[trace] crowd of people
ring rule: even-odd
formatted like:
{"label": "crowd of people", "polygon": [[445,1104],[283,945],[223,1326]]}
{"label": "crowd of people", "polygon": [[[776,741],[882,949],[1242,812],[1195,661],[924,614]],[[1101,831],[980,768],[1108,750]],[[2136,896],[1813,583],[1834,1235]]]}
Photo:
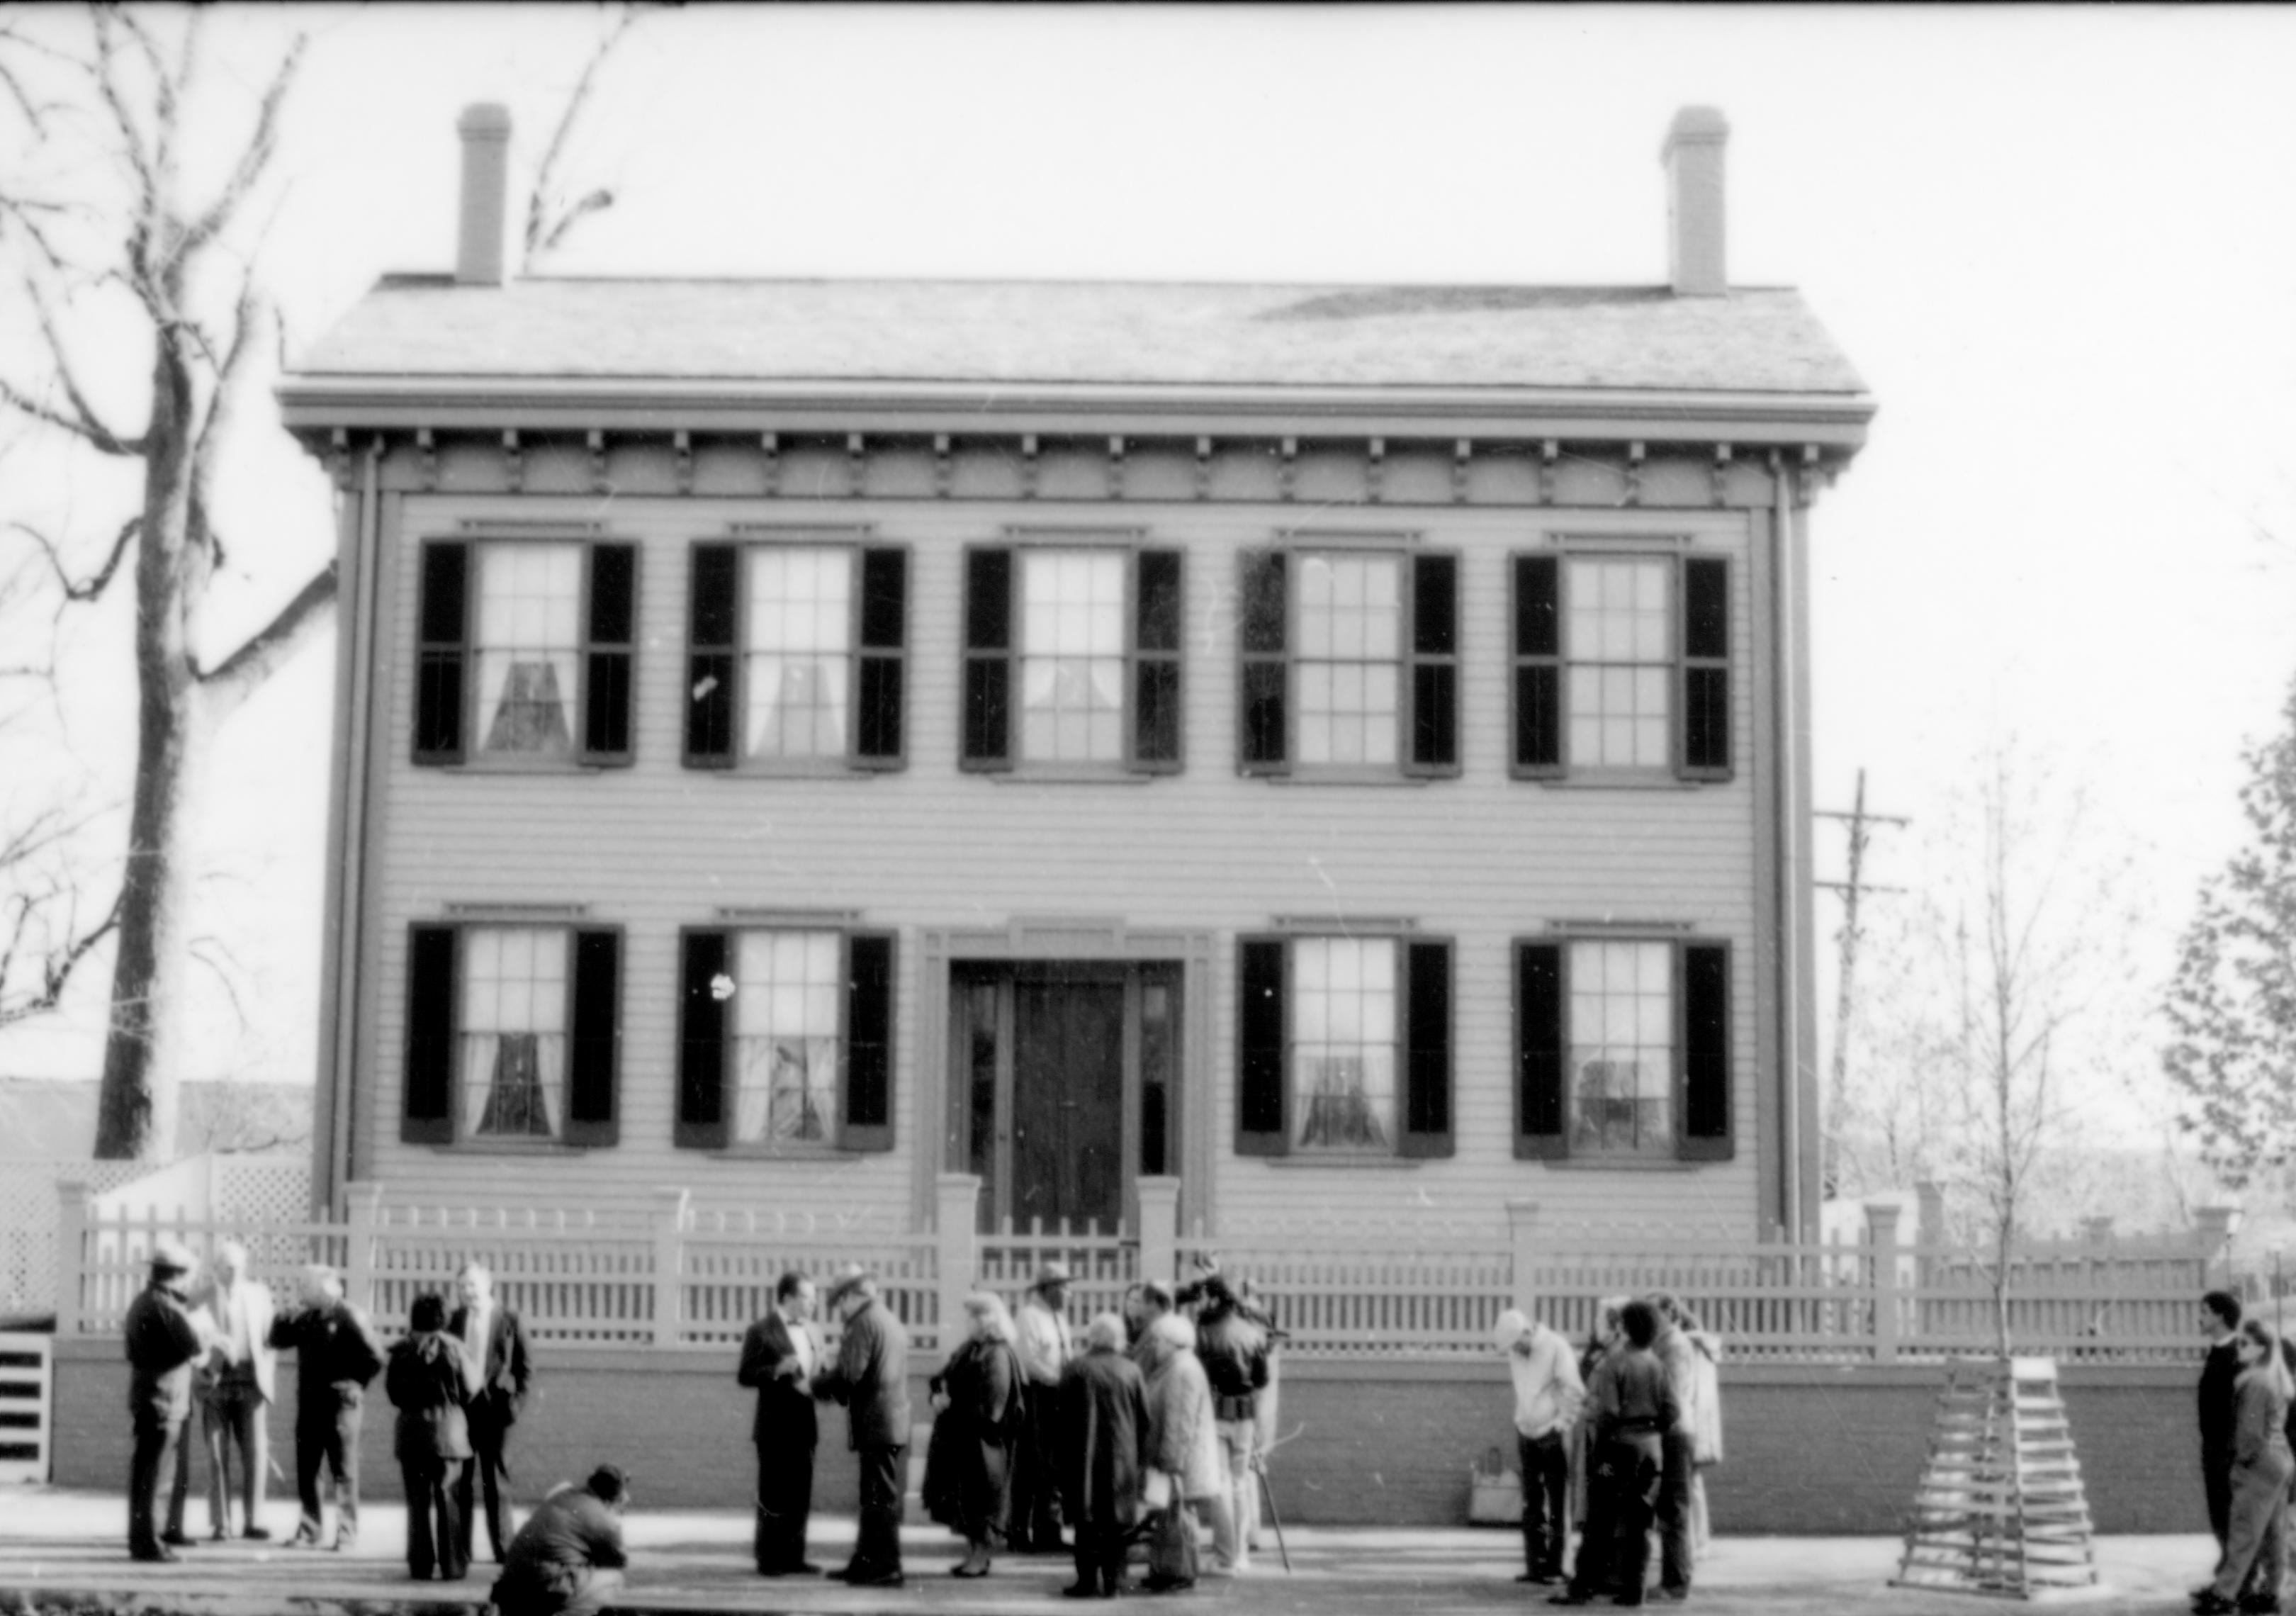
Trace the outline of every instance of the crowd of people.
{"label": "crowd of people", "polygon": [[[1513,1384],[1526,1568],[1519,1582],[1562,1585],[1548,1602],[1574,1606],[1603,1595],[1629,1607],[1645,1602],[1652,1530],[1659,1538],[1659,1597],[1687,1600],[1698,1556],[1708,1538],[1703,1472],[1722,1458],[1718,1341],[1677,1298],[1663,1292],[1645,1299],[1605,1298],[1591,1340],[1578,1353],[1551,1326],[1510,1308],[1495,1327],[1497,1344],[1507,1355]],[[1572,1522],[1578,1526],[1576,1559],[1568,1554]]]}

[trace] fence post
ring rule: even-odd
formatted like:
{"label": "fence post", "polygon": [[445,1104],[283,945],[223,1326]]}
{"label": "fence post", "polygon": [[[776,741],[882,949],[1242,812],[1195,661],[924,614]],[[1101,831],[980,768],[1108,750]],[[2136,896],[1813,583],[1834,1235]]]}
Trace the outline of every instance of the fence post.
{"label": "fence post", "polygon": [[1512,1292],[1510,1304],[1538,1317],[1533,1283],[1535,1256],[1535,1224],[1539,1203],[1531,1200],[1510,1199],[1505,1202],[1512,1251]]}
{"label": "fence post", "polygon": [[58,1211],[55,1276],[56,1333],[60,1337],[77,1334],[80,1330],[85,1303],[87,1220],[91,1196],[90,1185],[78,1182],[58,1183]]}
{"label": "fence post", "polygon": [[1913,1323],[1915,1334],[1925,1335],[1931,1330],[1931,1301],[1936,1279],[1937,1252],[1948,1246],[1943,1185],[1925,1179],[1916,1185],[1919,1226],[1914,1237],[1917,1249],[1915,1267],[1916,1292]]}
{"label": "fence post", "polygon": [[375,1310],[375,1249],[380,1222],[379,1206],[383,1187],[377,1182],[354,1180],[345,1186],[346,1235],[344,1276],[345,1296],[351,1303],[371,1314]]}
{"label": "fence post", "polygon": [[675,1346],[679,1341],[683,1311],[683,1235],[690,1197],[687,1190],[665,1188],[658,1192],[653,1234],[653,1343],[659,1347]]}
{"label": "fence post", "polygon": [[939,1299],[938,1340],[945,1353],[964,1340],[963,1298],[975,1288],[979,1266],[977,1220],[981,1178],[975,1174],[943,1172],[937,1178],[936,1228]]}
{"label": "fence post", "polygon": [[1902,1209],[1895,1203],[1876,1201],[1865,1203],[1866,1231],[1871,1258],[1874,1361],[1884,1365],[1897,1359],[1900,1330],[1898,1315],[1898,1230]]}
{"label": "fence post", "polygon": [[2202,1267],[2200,1279],[2203,1288],[2208,1284],[2208,1267],[2220,1256],[2224,1263],[2226,1284],[2230,1284],[2232,1275],[2230,1244],[2236,1209],[2227,1206],[2214,1205],[2197,1208],[2194,1212],[2194,1243]]}
{"label": "fence post", "polygon": [[1140,1177],[1136,1181],[1140,1218],[1138,1279],[1144,1282],[1152,1279],[1171,1284],[1177,1274],[1178,1204],[1180,1180],[1171,1176]]}

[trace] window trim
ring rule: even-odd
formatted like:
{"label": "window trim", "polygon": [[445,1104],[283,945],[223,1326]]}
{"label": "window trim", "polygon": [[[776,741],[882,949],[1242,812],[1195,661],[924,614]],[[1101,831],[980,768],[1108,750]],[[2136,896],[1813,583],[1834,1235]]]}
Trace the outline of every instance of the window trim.
{"label": "window trim", "polygon": [[[792,529],[700,537],[688,543],[687,599],[685,628],[688,701],[702,656],[726,661],[731,708],[726,751],[696,751],[689,714],[680,723],[681,767],[693,770],[741,776],[816,778],[898,772],[907,767],[911,603],[914,593],[913,545],[879,542],[850,529]],[[847,621],[848,721],[842,753],[780,758],[747,756],[744,750],[750,695],[747,674],[749,615],[748,566],[752,554],[775,548],[845,552],[849,570]],[[703,552],[722,550],[733,558],[730,642],[699,642],[694,632]],[[868,576],[873,556],[897,556],[901,583],[898,644],[889,645],[865,644]],[[862,752],[865,682],[871,664],[895,669],[897,712],[893,752],[882,754]]]}
{"label": "window trim", "polygon": [[[417,546],[415,622],[415,681],[410,738],[411,762],[422,767],[458,767],[470,772],[565,773],[633,767],[637,751],[639,653],[644,546],[628,537],[590,530],[562,531],[551,525],[531,532],[483,530],[424,537]],[[479,681],[473,677],[479,646],[475,628],[480,601],[479,554],[482,550],[512,546],[568,546],[580,551],[580,584],[576,603],[575,689],[569,726],[570,750],[563,759],[488,751],[473,742],[480,721]],[[602,655],[621,655],[628,670],[622,725],[627,746],[611,751],[589,747],[594,659]],[[628,638],[618,642],[593,638],[596,559],[602,549],[627,552],[630,568]],[[423,683],[426,669],[451,656],[458,685],[455,706],[456,744],[426,749],[422,743]],[[450,551],[459,553],[462,597],[458,639],[433,639],[425,620],[432,556]]]}
{"label": "window trim", "polygon": [[[447,920],[415,920],[407,928],[406,1004],[400,1074],[400,1142],[478,1154],[574,1153],[619,1144],[624,1056],[624,1005],[627,972],[627,928],[619,923],[586,923],[576,918],[537,919],[456,916]],[[566,1062],[557,1085],[558,1129],[551,1138],[495,1138],[463,1134],[464,1098],[470,1079],[466,1070],[463,1005],[469,964],[468,936],[475,931],[555,931],[565,948]],[[575,1114],[577,1027],[580,1018],[581,940],[587,936],[606,936],[613,940],[613,972],[606,1116],[578,1119]],[[444,1118],[417,1117],[409,1114],[415,1039],[425,1031],[417,1025],[416,939],[426,933],[447,936],[447,988],[444,1019],[446,1078]]]}
{"label": "window trim", "polygon": [[[1625,1169],[1664,1164],[1730,1161],[1735,1155],[1734,1106],[1737,1075],[1733,1032],[1734,947],[1730,939],[1651,925],[1591,931],[1571,928],[1511,939],[1509,948],[1513,1035],[1512,1098],[1515,1158]],[[1673,1042],[1669,1089],[1674,1136],[1670,1150],[1636,1154],[1572,1150],[1575,1119],[1569,1053],[1571,1046],[1570,952],[1572,944],[1602,942],[1664,943],[1669,949],[1669,1015]],[[1560,1132],[1530,1132],[1527,1114],[1530,1032],[1524,991],[1526,956],[1534,948],[1554,951],[1557,1019],[1555,1115]],[[1697,950],[1720,956],[1718,1057],[1722,1091],[1719,1133],[1692,1135],[1691,954]]]}

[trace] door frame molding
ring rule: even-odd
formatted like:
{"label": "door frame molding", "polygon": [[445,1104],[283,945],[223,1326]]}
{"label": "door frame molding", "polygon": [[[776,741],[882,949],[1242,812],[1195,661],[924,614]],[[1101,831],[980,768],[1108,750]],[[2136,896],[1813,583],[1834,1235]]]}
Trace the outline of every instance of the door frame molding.
{"label": "door frame molding", "polygon": [[938,1177],[953,1168],[947,1159],[951,967],[956,964],[1044,961],[1178,964],[1181,968],[1180,1129],[1167,1169],[1180,1178],[1179,1211],[1181,1228],[1214,1223],[1211,1170],[1219,1095],[1212,1060],[1213,932],[1168,927],[1135,928],[1119,915],[1015,915],[999,927],[921,929],[913,1080],[912,1225],[919,1230],[931,1228],[937,1217]]}

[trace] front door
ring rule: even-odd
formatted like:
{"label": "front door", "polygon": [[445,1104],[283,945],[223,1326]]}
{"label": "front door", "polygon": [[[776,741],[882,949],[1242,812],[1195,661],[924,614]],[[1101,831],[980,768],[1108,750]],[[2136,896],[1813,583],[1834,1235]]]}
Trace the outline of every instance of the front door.
{"label": "front door", "polygon": [[1176,964],[1046,962],[958,964],[952,972],[948,1161],[980,1175],[986,1187],[980,1210],[984,1230],[1003,1226],[1115,1230],[1136,1223],[1136,1178],[1172,1170],[1167,1151],[1177,1115],[1179,969]]}

